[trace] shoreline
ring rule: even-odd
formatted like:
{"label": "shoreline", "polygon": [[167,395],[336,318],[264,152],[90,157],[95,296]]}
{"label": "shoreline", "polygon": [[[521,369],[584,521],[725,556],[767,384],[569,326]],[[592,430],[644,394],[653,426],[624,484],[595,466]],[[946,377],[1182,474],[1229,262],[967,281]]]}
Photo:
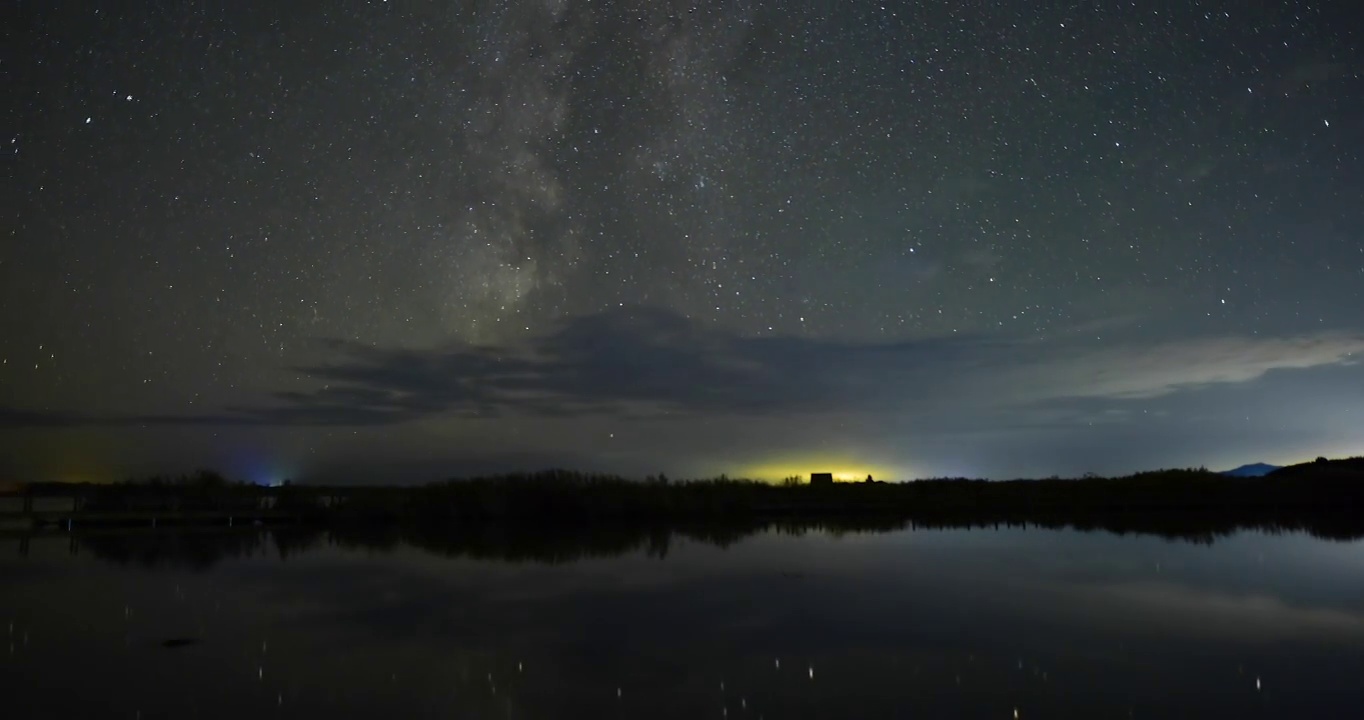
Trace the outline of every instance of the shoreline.
{"label": "shoreline", "polygon": [[1031,523],[1037,525],[1126,528],[1225,528],[1247,526],[1301,528],[1325,537],[1364,537],[1364,457],[1292,466],[1260,477],[1233,477],[1200,470],[1166,470],[1115,478],[996,481],[945,479],[900,483],[772,484],[726,479],[672,482],[665,480],[637,481],[558,470],[410,486],[251,485],[231,483],[212,473],[176,480],[157,479],[108,485],[30,485],[21,494],[22,510],[0,513],[0,528],[17,523],[60,528],[273,525],[391,525],[433,527],[452,525],[532,522],[552,525],[818,522],[895,523]]}

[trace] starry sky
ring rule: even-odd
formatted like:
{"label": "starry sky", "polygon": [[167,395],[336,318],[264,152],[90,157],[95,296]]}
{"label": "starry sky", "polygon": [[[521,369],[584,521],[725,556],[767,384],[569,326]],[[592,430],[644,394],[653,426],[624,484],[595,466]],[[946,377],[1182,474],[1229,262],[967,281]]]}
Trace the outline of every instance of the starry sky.
{"label": "starry sky", "polygon": [[6,20],[6,229],[0,260],[0,478],[94,479],[213,466],[235,478],[398,482],[556,465],[627,474],[778,476],[824,470],[884,477],[1066,475],[1364,454],[1364,15],[1356,2],[1019,3],[522,0],[518,2],[58,2],[16,4]]}

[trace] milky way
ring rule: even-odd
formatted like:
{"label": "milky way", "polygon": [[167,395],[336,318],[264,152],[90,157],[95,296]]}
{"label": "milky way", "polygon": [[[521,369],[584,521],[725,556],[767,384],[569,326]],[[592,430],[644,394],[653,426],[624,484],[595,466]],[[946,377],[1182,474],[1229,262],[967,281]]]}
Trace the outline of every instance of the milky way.
{"label": "milky way", "polygon": [[[1364,387],[1357,362],[1364,321],[1364,170],[1358,149],[1364,120],[1363,22],[1352,2],[1196,3],[1169,9],[1119,3],[968,8],[958,3],[557,2],[185,3],[173,8],[21,7],[11,62],[9,234],[0,258],[0,406],[12,432],[0,470],[52,476],[219,463],[240,474],[314,471],[360,455],[376,465],[416,463],[423,473],[568,462],[631,472],[667,466],[694,473],[745,467],[807,447],[908,473],[1027,473],[1263,459],[1363,449]],[[483,366],[455,379],[428,369],[448,357],[532,358],[535,378],[521,387]],[[411,398],[476,380],[498,390],[470,406]],[[1286,421],[1263,404],[1269,396],[1323,409],[1316,422]],[[612,379],[613,351],[650,352],[649,372]],[[592,367],[562,354],[590,335]],[[542,377],[546,367],[586,374],[593,382]],[[1183,427],[1211,428],[1206,443],[1186,443]],[[750,376],[695,371],[730,362]],[[393,356],[421,366],[395,380]],[[819,406],[789,401],[809,387]],[[339,371],[381,367],[383,378]],[[1196,393],[1231,394],[1208,406]]]}

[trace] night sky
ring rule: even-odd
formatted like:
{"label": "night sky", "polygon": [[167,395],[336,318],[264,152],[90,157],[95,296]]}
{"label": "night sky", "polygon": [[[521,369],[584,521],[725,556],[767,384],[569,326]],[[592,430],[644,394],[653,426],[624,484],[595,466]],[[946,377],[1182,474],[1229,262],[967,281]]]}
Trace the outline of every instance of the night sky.
{"label": "night sky", "polygon": [[216,467],[233,478],[404,481],[556,465],[629,474],[778,476],[824,470],[881,477],[1069,475],[1364,454],[1364,11],[1357,2],[1004,3],[918,2],[278,2],[18,2],[5,20],[6,225],[0,263],[0,479],[110,479],[129,474]]}

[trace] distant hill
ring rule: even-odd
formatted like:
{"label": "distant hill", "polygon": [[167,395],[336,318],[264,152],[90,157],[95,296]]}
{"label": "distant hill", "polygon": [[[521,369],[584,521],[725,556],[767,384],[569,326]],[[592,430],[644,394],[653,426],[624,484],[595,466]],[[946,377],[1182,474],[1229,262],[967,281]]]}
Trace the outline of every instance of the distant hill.
{"label": "distant hill", "polygon": [[1221,475],[1233,477],[1261,477],[1280,469],[1282,467],[1263,463],[1254,463],[1240,466],[1234,469],[1220,472]]}
{"label": "distant hill", "polygon": [[1333,459],[1319,458],[1312,462],[1296,464],[1279,468],[1268,474],[1273,477],[1314,478],[1364,478],[1364,456],[1341,459]]}

